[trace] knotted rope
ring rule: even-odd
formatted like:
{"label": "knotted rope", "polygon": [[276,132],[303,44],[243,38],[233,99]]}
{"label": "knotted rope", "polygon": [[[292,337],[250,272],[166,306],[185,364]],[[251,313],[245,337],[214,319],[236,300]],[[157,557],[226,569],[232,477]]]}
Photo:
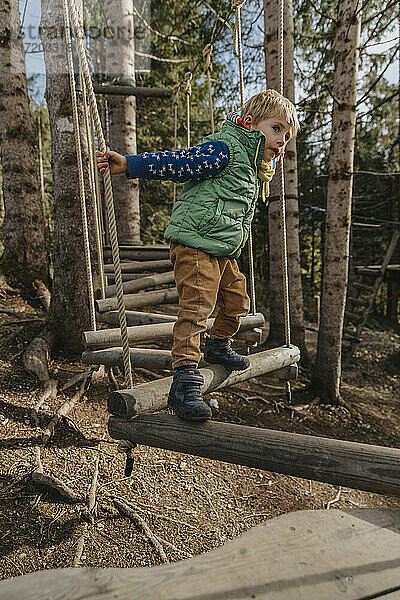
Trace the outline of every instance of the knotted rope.
{"label": "knotted rope", "polygon": [[205,59],[205,64],[204,71],[206,75],[208,89],[209,105],[210,116],[211,128],[213,134],[215,131],[214,119],[212,94],[211,85],[211,74],[213,69],[211,59],[211,55],[213,50],[213,46],[211,44],[207,44],[203,50],[203,56]]}
{"label": "knotted rope", "polygon": [[185,83],[186,105],[187,127],[187,146],[189,149],[190,145],[191,140],[190,131],[190,99],[192,92],[192,87],[191,83],[193,76],[192,72],[187,72],[184,77],[186,84]]}

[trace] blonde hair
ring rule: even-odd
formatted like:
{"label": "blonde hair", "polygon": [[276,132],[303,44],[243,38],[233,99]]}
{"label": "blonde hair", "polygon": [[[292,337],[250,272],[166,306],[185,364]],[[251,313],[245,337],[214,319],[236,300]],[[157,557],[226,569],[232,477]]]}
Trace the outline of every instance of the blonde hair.
{"label": "blonde hair", "polygon": [[297,115],[296,109],[292,102],[275,90],[269,89],[252,96],[245,104],[241,116],[243,118],[248,115],[251,115],[255,124],[256,125],[266,118],[278,116],[284,118],[289,125],[291,136],[295,135],[300,127]]}

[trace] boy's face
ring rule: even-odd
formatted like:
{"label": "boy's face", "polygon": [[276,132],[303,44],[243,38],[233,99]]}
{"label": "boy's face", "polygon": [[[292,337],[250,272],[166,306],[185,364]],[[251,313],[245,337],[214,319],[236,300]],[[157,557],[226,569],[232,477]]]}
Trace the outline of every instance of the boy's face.
{"label": "boy's face", "polygon": [[263,132],[266,138],[266,144],[263,157],[263,160],[268,162],[274,159],[279,160],[284,155],[286,146],[291,136],[290,127],[284,117],[280,116],[268,117],[255,124],[251,115],[247,115],[243,120],[245,124],[253,130],[257,129]]}

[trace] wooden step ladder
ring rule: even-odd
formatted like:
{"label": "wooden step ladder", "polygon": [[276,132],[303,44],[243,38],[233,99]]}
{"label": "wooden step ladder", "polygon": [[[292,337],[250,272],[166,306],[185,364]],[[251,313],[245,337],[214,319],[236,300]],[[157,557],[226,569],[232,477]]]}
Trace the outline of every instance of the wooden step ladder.
{"label": "wooden step ladder", "polygon": [[347,366],[351,359],[356,346],[362,341],[362,333],[384,278],[391,259],[396,249],[400,235],[399,231],[395,231],[389,245],[381,265],[364,266],[354,267],[354,279],[348,286],[349,290],[346,303],[344,327],[343,332],[343,343],[347,343],[343,348],[343,366]]}

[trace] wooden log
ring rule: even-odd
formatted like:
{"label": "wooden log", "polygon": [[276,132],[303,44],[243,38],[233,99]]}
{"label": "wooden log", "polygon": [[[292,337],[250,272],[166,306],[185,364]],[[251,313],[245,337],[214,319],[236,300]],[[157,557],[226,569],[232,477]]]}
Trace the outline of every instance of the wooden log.
{"label": "wooden log", "polygon": [[[147,306],[174,302],[178,300],[178,295],[176,287],[168,289],[144,292],[140,294],[130,294],[124,295],[124,303],[126,309],[132,309],[141,308]],[[116,296],[112,298],[101,299],[95,300],[95,305],[96,311],[100,313],[118,309]]]}
{"label": "wooden log", "polygon": [[[160,274],[145,276],[141,278],[129,281],[123,283],[123,290],[124,294],[128,294],[162,285],[175,283],[174,272],[172,271],[168,271]],[[116,285],[111,285],[106,287],[105,288],[105,298],[116,296]]]}
{"label": "wooden log", "polygon": [[128,85],[120,85],[94,84],[94,90],[96,94],[105,95],[133,96],[140,97],[155,97],[162,98],[171,97],[172,93],[172,90],[168,88],[156,88],[140,87]]}
{"label": "wooden log", "polygon": [[111,438],[128,440],[133,443],[146,445],[279,473],[381,494],[390,494],[400,496],[400,449],[358,443],[238,425],[216,422],[197,424],[186,422],[172,415],[161,414],[157,415],[141,415],[130,422],[117,417],[110,417],[108,427]]}
{"label": "wooden log", "polygon": [[[126,258],[132,260],[140,260],[144,261],[155,260],[165,260],[169,258],[169,248],[146,251],[141,248],[135,247],[125,247],[125,249],[120,249],[119,255],[121,259]],[[111,250],[104,249],[104,258],[111,258]]]}
{"label": "wooden log", "polygon": [[[172,339],[174,323],[169,322],[128,327],[128,337],[129,341],[137,342],[149,340]],[[88,331],[83,333],[83,341],[85,349],[96,348],[106,348],[112,346],[118,346],[122,345],[120,329],[109,329],[93,331]],[[241,319],[240,331],[247,332],[264,323],[264,317],[260,312],[255,315],[249,315]],[[214,323],[214,319],[207,319],[207,330],[210,330]]]}
{"label": "wooden log", "polygon": [[[249,369],[228,373],[222,365],[213,365],[200,370],[205,380],[201,390],[203,394],[209,393],[251,378],[283,368],[298,362],[300,358],[300,350],[294,346],[271,349],[249,356],[250,362]],[[172,382],[172,376],[154,381],[139,385],[131,389],[117,390],[110,394],[108,400],[108,409],[110,413],[124,418],[128,418],[149,411],[155,411],[166,408],[168,395]]]}
{"label": "wooden log", "polygon": [[[170,270],[172,267],[172,263],[168,258],[163,260],[155,260],[133,261],[125,262],[121,263],[121,273],[142,273],[143,271],[156,272],[161,272]],[[113,264],[109,264],[104,266],[105,273],[114,273],[114,268]]]}
{"label": "wooden log", "polygon": [[235,334],[234,339],[236,339],[247,342],[251,344],[260,344],[262,339],[262,330],[258,326],[253,329],[245,330],[242,331],[240,330]]}
{"label": "wooden log", "polygon": [[[173,315],[168,315],[159,313],[155,313],[136,311],[126,311],[127,326],[150,324],[153,323],[172,323],[176,321],[177,317]],[[118,311],[109,311],[111,312],[99,313],[96,314],[96,320],[101,323],[119,327],[119,316]]]}
{"label": "wooden log", "polygon": [[[121,277],[123,282],[130,281],[136,279],[138,279],[143,277],[142,273],[125,273],[121,275]],[[115,284],[115,278],[114,274],[106,274],[106,285],[111,285]]]}

